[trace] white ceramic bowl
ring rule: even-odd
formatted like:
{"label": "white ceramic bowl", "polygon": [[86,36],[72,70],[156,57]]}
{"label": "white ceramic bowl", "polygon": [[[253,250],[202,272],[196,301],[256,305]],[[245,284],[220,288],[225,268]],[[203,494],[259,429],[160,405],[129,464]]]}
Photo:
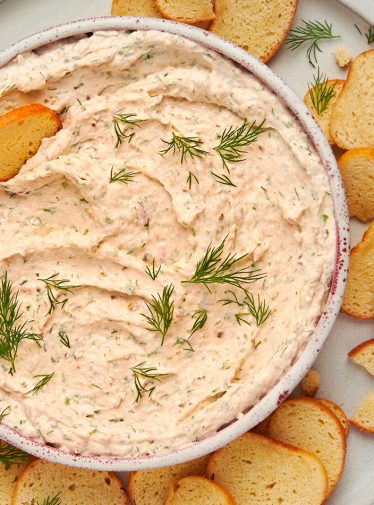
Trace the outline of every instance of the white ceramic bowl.
{"label": "white ceramic bowl", "polygon": [[123,471],[154,468],[183,462],[209,453],[221,447],[250,429],[267,416],[281,403],[296,386],[315,360],[334,323],[339,311],[344,291],[349,259],[349,219],[344,190],[335,158],[327,141],[305,105],[291,89],[264,64],[235,45],[209,32],[190,26],[161,19],[128,17],[102,17],[77,21],[57,26],[28,37],[0,52],[0,67],[19,54],[69,36],[100,30],[116,29],[121,30],[158,30],[186,37],[211,49],[219,52],[247,69],[263,82],[283,100],[300,121],[308,134],[320,156],[329,178],[334,205],[337,230],[336,261],[329,295],[318,324],[305,349],[286,374],[261,400],[238,419],[207,438],[181,449],[161,454],[130,457],[115,457],[85,456],[68,453],[48,446],[26,437],[5,425],[0,425],[0,438],[5,440],[33,455],[51,461],[73,466],[99,470]]}

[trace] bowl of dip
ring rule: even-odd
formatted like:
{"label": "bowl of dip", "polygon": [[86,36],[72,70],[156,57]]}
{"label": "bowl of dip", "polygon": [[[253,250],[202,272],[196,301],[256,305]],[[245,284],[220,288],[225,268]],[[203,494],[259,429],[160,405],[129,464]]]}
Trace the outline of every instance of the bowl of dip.
{"label": "bowl of dip", "polygon": [[0,411],[9,408],[0,426],[0,438],[36,456],[71,466],[114,471],[153,468],[178,463],[204,455],[228,443],[263,420],[295,387],[313,363],[339,312],[346,280],[349,252],[349,223],[344,190],[332,150],[304,104],[279,77],[247,52],[209,32],[158,18],[91,18],[58,26],[24,39],[0,53],[0,114],[26,103],[42,103],[59,113],[64,127],[52,138],[44,139],[38,153],[25,163],[17,177],[1,184],[1,271],[17,295],[24,326],[44,339],[39,346],[29,339],[21,341],[12,375],[7,360],[0,360]]}

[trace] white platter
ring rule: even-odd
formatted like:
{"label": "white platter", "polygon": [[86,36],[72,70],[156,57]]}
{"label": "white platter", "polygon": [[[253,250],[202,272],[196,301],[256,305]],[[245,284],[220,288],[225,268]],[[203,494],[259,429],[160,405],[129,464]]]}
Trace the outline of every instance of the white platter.
{"label": "white platter", "polygon": [[[319,395],[336,401],[342,405],[348,415],[352,415],[359,400],[367,391],[374,389],[374,380],[347,361],[347,352],[358,343],[368,338],[374,338],[374,322],[360,322],[341,314],[315,364],[320,373],[322,381]],[[110,11],[110,0],[82,0],[78,3],[74,0],[5,0],[0,6],[0,49],[32,33],[56,24],[86,17],[108,15]],[[299,0],[298,14],[295,23],[301,19],[311,19],[326,20],[333,23],[334,32],[343,36],[341,40],[321,43],[323,53],[318,57],[321,68],[331,78],[344,78],[346,72],[337,67],[333,54],[334,47],[338,44],[343,44],[354,56],[369,48],[364,37],[358,33],[355,24],[364,32],[367,28],[367,22],[335,0]],[[336,491],[328,501],[328,505],[374,505],[374,437],[352,429],[348,441],[347,464],[341,481]],[[313,69],[306,61],[305,50],[301,49],[291,54],[286,48],[282,48],[271,62],[270,67],[288,83],[301,97],[305,93],[307,86],[313,75]],[[356,7],[367,13],[367,20],[374,21],[374,0],[355,0]],[[359,241],[366,226],[352,220],[352,246]]]}

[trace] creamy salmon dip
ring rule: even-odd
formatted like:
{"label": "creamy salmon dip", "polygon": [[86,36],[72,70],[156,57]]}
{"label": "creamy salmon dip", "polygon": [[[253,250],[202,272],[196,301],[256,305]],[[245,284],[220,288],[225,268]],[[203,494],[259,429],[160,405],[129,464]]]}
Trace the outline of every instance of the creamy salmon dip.
{"label": "creamy salmon dip", "polygon": [[[23,103],[42,103],[59,113],[64,127],[53,137],[44,139],[38,152],[25,163],[18,175],[0,186],[0,263],[21,303],[22,319],[29,329],[43,338],[39,346],[32,340],[21,341],[12,375],[7,361],[0,358],[0,410],[10,407],[3,422],[29,437],[75,453],[107,455],[152,454],[186,446],[213,433],[254,404],[285,374],[312,336],[328,291],[335,260],[335,223],[328,179],[320,160],[303,129],[280,99],[249,73],[218,54],[181,37],[154,31],[121,32],[109,31],[59,42],[19,56],[0,70],[1,113]],[[260,272],[258,280],[244,286],[213,282],[208,284],[190,282],[206,252],[224,243],[223,260],[229,254],[243,257],[228,272],[244,269]],[[223,166],[217,147],[224,131],[244,124],[264,124],[255,142],[242,148],[241,161]],[[150,322],[152,304],[159,299],[168,287],[171,321],[164,337]],[[181,152],[165,151],[173,134],[197,139],[205,155],[181,158]],[[241,302],[246,293],[272,311],[261,325]],[[119,142],[112,116],[131,114],[142,121],[135,125],[119,123],[124,138]],[[227,176],[233,185],[223,184],[214,174]],[[125,182],[115,175],[132,172]],[[50,376],[42,387],[34,388],[45,376]],[[71,288],[59,289],[53,280]],[[190,332],[200,316],[200,327]],[[135,373],[148,368],[144,376]]]}

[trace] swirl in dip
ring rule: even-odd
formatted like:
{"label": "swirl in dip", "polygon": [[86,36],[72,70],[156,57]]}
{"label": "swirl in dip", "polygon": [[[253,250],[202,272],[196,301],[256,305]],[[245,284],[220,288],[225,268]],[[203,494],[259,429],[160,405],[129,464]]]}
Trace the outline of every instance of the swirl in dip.
{"label": "swirl in dip", "polygon": [[[304,348],[318,321],[328,289],[335,259],[335,224],[328,180],[320,160],[303,129],[280,99],[250,74],[218,54],[181,37],[153,31],[127,33],[110,31],[56,43],[20,56],[0,70],[0,89],[7,89],[0,102],[1,113],[25,103],[40,102],[59,112],[64,126],[54,137],[45,139],[36,155],[27,161],[17,176],[0,187],[1,267],[17,292],[28,329],[44,337],[41,345],[26,339],[19,346],[15,373],[9,374],[9,363],[0,358],[0,409],[11,407],[4,422],[24,434],[69,451],[103,455],[132,455],[161,452],[184,446],[211,434],[258,401],[285,373]],[[247,255],[231,269],[258,268],[267,276],[244,286],[257,301],[264,301],[272,312],[259,327],[244,306],[221,301],[236,296],[240,303],[245,293],[241,287],[223,283],[180,283],[191,278],[209,246],[218,247],[225,238],[223,258],[228,254]],[[213,150],[225,129],[242,125],[244,120],[258,125],[265,119],[262,132],[252,144],[243,148],[242,161],[223,166],[218,152]],[[151,300],[172,284],[173,319],[164,339],[147,322]],[[159,155],[174,134],[198,138],[207,155],[180,160],[180,152]],[[124,138],[117,148],[113,114],[133,114],[144,120],[139,126],[119,125],[132,139]],[[147,392],[138,397],[133,367],[152,368],[158,379],[140,379]],[[52,276],[78,288],[51,291],[58,303],[51,306],[45,281]],[[190,336],[197,311],[206,311],[207,322]],[[137,173],[125,183],[109,179],[123,169]],[[34,394],[29,394],[41,376],[54,373],[51,379]],[[221,184],[212,173],[227,175],[234,185]],[[155,280],[150,277],[153,263],[160,270]]]}

